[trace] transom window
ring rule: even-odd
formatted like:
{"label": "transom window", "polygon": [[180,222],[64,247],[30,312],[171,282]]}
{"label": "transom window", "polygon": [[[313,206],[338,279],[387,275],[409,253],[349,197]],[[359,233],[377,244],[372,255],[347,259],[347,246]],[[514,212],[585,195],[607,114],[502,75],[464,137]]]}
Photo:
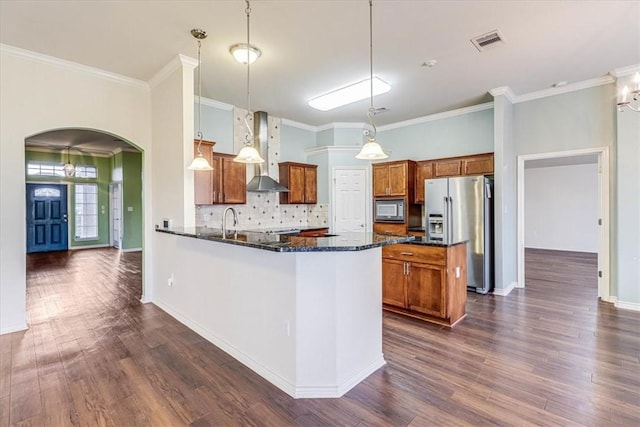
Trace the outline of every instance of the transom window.
{"label": "transom window", "polygon": [[[34,176],[52,176],[65,177],[64,167],[64,163],[30,161],[27,164],[27,175]],[[75,178],[97,178],[97,167],[90,165],[75,165]]]}
{"label": "transom window", "polygon": [[75,184],[75,236],[76,240],[89,239],[98,239],[98,189],[97,184]]}

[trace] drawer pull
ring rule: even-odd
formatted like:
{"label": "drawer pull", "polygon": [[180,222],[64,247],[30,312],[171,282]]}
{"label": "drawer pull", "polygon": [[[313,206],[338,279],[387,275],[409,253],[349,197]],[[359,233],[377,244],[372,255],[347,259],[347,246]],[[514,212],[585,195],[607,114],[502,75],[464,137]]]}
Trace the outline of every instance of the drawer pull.
{"label": "drawer pull", "polygon": [[413,256],[413,253],[407,252],[402,252],[399,254],[403,255],[408,256]]}

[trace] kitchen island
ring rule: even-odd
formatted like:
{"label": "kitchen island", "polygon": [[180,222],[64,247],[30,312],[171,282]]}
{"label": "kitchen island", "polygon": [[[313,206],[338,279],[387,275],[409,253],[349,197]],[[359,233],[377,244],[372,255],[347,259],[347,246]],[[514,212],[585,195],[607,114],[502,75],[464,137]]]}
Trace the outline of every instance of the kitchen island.
{"label": "kitchen island", "polygon": [[371,233],[346,233],[336,236],[314,238],[238,232],[237,237],[230,231],[224,240],[220,231],[204,228],[156,230],[153,302],[174,317],[295,398],[340,397],[385,363],[382,351],[382,284],[381,247],[410,241],[413,237],[382,235]]}

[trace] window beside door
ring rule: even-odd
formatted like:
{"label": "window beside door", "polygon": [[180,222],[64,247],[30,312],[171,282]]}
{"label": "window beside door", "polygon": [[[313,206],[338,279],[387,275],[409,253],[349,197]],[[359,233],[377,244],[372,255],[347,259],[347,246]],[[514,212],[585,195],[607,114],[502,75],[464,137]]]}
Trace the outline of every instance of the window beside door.
{"label": "window beside door", "polygon": [[75,210],[75,240],[81,240],[98,239],[98,188],[97,184],[75,184]]}

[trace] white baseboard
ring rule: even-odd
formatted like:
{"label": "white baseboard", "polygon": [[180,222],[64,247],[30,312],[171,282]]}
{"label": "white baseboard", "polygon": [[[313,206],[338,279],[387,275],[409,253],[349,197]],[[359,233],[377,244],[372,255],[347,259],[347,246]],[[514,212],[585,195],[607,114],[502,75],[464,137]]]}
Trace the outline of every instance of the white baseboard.
{"label": "white baseboard", "polygon": [[205,328],[177,310],[173,309],[171,306],[156,299],[152,303],[183,324],[207,340],[227,353],[265,379],[292,397],[296,398],[296,387],[288,381],[255,360],[224,340],[211,333]]}
{"label": "white baseboard", "polygon": [[128,249],[120,249],[121,252],[141,252],[142,250],[142,248],[132,248]]}
{"label": "white baseboard", "polygon": [[162,301],[155,300],[151,302],[183,324],[224,351],[287,394],[294,398],[338,398],[342,396],[374,372],[386,364],[382,353],[378,356],[367,366],[340,384],[327,386],[322,385],[316,386],[296,386],[235,347],[223,339],[213,334],[201,325]]}
{"label": "white baseboard", "polygon": [[512,282],[505,288],[495,288],[493,292],[494,295],[503,296],[507,296],[513,289],[517,287],[517,282]]}
{"label": "white baseboard", "polygon": [[72,250],[93,249],[102,248],[108,248],[111,246],[108,244],[101,244],[99,245],[90,245],[80,246],[70,247],[67,249]]}
{"label": "white baseboard", "polygon": [[326,386],[301,386],[295,387],[295,394],[291,397],[298,398],[338,398],[342,396],[365,379],[374,372],[386,364],[382,354],[380,354],[373,362],[359,372],[353,375],[341,384],[340,385]]}
{"label": "white baseboard", "polygon": [[3,327],[0,330],[0,335],[2,335],[16,332],[23,331],[28,329],[28,326],[26,322],[22,323]]}
{"label": "white baseboard", "polygon": [[640,303],[629,302],[617,300],[617,297],[614,303],[614,307],[618,308],[635,311],[640,311]]}

